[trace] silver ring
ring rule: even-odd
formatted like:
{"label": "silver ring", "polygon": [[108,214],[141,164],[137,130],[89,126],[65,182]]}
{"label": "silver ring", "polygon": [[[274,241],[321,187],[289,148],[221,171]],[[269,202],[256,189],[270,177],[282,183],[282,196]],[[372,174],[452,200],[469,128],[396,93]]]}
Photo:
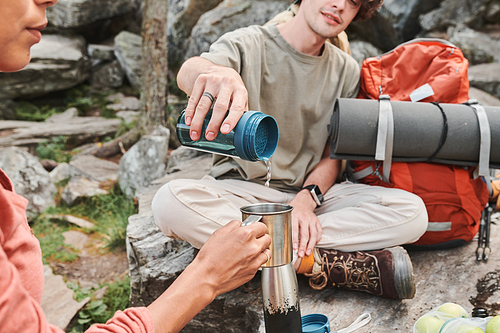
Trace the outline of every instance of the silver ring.
{"label": "silver ring", "polygon": [[267,256],[267,261],[263,264],[267,264],[270,260],[270,255],[265,251],[262,252]]}
{"label": "silver ring", "polygon": [[202,95],[202,97],[205,96],[209,98],[212,104],[213,104],[215,99],[213,95],[210,93],[205,91]]}

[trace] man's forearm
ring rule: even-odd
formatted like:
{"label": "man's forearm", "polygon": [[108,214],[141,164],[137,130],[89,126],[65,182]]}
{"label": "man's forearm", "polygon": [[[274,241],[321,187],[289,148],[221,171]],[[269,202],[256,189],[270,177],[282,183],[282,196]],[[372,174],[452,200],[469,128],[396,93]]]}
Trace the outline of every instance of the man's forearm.
{"label": "man's forearm", "polygon": [[318,185],[322,193],[326,193],[335,182],[340,171],[341,165],[341,160],[331,160],[329,154],[330,150],[330,146],[328,144],[325,149],[321,160],[305,179],[303,186],[306,186],[312,184]]}

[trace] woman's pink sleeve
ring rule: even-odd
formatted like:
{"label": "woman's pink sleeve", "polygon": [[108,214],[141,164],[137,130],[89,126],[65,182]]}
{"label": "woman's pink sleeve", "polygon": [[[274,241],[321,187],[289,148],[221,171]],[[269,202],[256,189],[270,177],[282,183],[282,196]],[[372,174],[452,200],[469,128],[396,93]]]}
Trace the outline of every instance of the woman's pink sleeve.
{"label": "woman's pink sleeve", "polygon": [[137,307],[135,308],[129,308],[123,311],[117,311],[113,317],[105,324],[93,324],[85,333],[154,333],[153,321],[150,313],[148,309],[144,307]]}
{"label": "woman's pink sleeve", "polygon": [[[24,333],[64,333],[64,331],[48,323],[39,303],[31,296],[23,286],[16,267],[10,262],[2,246],[0,246],[0,333],[9,333],[13,332]],[[0,240],[2,234],[0,229]]]}

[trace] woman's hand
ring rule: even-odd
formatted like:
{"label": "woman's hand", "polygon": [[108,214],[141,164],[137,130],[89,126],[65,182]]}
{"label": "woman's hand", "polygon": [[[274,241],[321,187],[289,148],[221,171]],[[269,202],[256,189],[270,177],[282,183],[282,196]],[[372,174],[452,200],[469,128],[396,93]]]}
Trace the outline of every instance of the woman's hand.
{"label": "woman's hand", "polygon": [[192,264],[195,269],[213,286],[215,296],[234,289],[247,282],[255,275],[260,266],[267,262],[271,254],[269,248],[271,242],[271,237],[267,234],[268,230],[265,224],[259,222],[240,228],[241,222],[237,221],[232,221],[215,232],[203,246]]}
{"label": "woman's hand", "polygon": [[267,226],[259,222],[240,228],[242,222],[232,221],[225,226],[217,230],[207,241],[193,261],[165,292],[148,307],[153,319],[154,328],[156,333],[164,333],[179,332],[196,314],[213,301],[216,296],[234,289],[247,282],[255,275],[260,266],[268,261],[270,254],[269,248],[271,241],[268,231]]}

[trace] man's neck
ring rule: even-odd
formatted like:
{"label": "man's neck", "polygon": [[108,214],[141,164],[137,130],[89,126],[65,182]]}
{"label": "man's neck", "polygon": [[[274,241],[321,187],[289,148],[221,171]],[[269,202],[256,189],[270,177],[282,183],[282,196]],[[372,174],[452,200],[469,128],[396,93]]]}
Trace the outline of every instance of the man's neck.
{"label": "man's neck", "polygon": [[307,24],[301,17],[296,16],[290,21],[277,26],[278,30],[284,39],[293,47],[298,51],[305,54],[315,56],[321,55],[326,39],[314,33]]}

